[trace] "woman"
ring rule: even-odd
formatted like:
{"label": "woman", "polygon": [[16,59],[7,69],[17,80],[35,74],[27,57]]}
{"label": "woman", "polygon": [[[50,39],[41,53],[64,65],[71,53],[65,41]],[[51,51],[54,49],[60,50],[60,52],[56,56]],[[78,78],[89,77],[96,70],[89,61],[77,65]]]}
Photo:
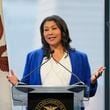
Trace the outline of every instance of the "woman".
{"label": "woman", "polygon": [[[95,95],[97,87],[97,79],[102,73],[105,69],[104,67],[101,67],[91,76],[90,68],[87,56],[85,53],[80,52],[75,49],[71,48],[70,44],[71,40],[69,34],[68,28],[65,22],[61,17],[54,15],[53,15],[44,19],[42,23],[41,24],[40,29],[42,44],[42,48],[31,52],[27,55],[27,58],[25,67],[23,77],[21,81],[27,84],[34,85],[54,86],[65,86],[74,84],[80,81],[81,81],[89,87],[89,92],[88,90],[85,94],[85,98],[86,97],[89,95],[91,97]],[[11,71],[11,75],[8,75],[8,80],[14,85],[16,85],[19,81],[13,72],[14,71]]]}

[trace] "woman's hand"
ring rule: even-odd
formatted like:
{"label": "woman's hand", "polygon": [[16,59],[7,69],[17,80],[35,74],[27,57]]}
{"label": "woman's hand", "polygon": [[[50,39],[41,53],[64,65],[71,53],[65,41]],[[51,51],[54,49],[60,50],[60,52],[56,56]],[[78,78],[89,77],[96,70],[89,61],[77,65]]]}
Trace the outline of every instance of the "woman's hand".
{"label": "woman's hand", "polygon": [[92,74],[91,79],[91,83],[94,84],[95,84],[97,80],[102,74],[105,70],[105,66],[104,68],[103,66],[99,68],[96,72]]}
{"label": "woman's hand", "polygon": [[8,81],[11,83],[13,84],[11,85],[17,85],[19,81],[17,77],[13,71],[11,70],[8,76],[7,77]]}

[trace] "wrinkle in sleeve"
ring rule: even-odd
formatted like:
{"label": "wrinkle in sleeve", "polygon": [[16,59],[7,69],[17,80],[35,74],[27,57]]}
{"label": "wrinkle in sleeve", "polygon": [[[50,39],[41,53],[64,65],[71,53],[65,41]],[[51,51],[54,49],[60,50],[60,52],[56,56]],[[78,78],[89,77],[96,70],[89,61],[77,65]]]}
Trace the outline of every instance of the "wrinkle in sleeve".
{"label": "wrinkle in sleeve", "polygon": [[85,55],[85,66],[84,67],[86,75],[85,83],[88,87],[88,88],[85,94],[85,97],[89,96],[90,97],[94,96],[96,92],[97,88],[97,81],[95,84],[91,84],[91,72],[89,63],[87,55]]}
{"label": "wrinkle in sleeve", "polygon": [[28,84],[29,82],[29,75],[28,75],[30,71],[30,60],[31,62],[30,54],[28,54],[26,60],[24,71],[23,76],[21,80],[21,82]]}

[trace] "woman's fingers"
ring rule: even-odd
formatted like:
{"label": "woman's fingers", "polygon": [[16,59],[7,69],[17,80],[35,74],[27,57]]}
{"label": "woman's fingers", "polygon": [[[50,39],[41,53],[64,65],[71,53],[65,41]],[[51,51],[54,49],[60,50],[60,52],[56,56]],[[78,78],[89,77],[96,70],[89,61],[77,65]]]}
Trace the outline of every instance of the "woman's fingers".
{"label": "woman's fingers", "polygon": [[100,67],[96,73],[96,77],[97,77],[101,76],[103,72],[104,72],[106,68],[104,67]]}
{"label": "woman's fingers", "polygon": [[93,75],[92,73],[91,79],[91,83],[95,83],[96,81],[102,74],[105,70],[106,68],[104,66],[100,67]]}
{"label": "woman's fingers", "polygon": [[9,74],[7,76],[8,81],[14,85],[16,85],[18,81],[18,79],[14,72],[12,71],[14,70],[10,70]]}

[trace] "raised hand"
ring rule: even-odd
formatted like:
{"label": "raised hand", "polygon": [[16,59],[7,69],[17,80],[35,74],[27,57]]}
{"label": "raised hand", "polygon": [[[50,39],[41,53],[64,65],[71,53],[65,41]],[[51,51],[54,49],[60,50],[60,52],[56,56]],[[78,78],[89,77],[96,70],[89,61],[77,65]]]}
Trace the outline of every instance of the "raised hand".
{"label": "raised hand", "polygon": [[101,66],[103,67],[99,67],[99,68],[96,72],[92,74],[91,78],[91,82],[92,84],[96,83],[96,81],[102,74],[105,70],[105,67]]}
{"label": "raised hand", "polygon": [[11,84],[12,82],[12,85],[17,85],[19,81],[17,77],[13,71],[11,70],[9,75],[7,76],[7,80],[8,79]]}

